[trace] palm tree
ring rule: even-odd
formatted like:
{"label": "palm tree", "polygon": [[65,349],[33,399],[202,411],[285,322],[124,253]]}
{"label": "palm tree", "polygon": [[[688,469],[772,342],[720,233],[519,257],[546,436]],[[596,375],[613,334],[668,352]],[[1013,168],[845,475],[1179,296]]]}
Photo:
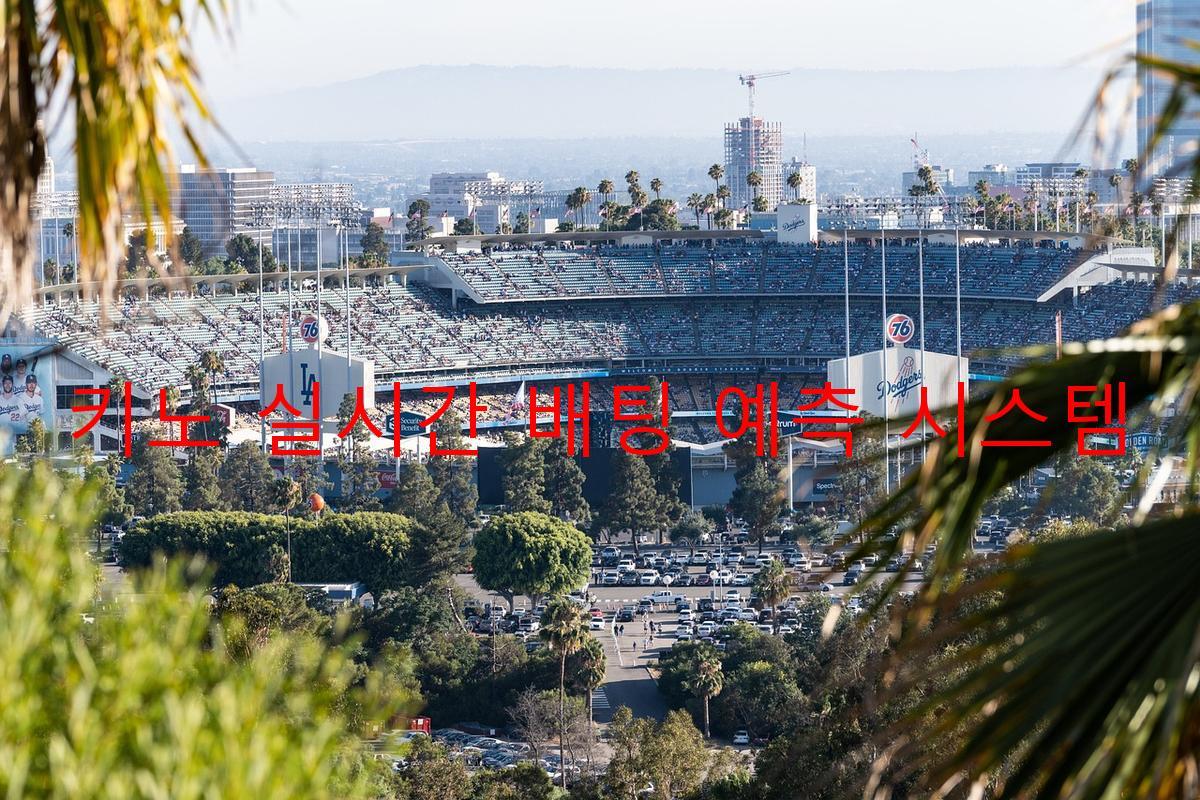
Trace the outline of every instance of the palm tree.
{"label": "palm tree", "polygon": [[753,196],[757,197],[758,193],[763,181],[761,174],[759,172],[752,170],[746,175],[746,183],[753,191]]}
{"label": "palm tree", "polygon": [[566,771],[564,735],[566,719],[565,710],[565,667],[568,656],[581,649],[590,637],[580,607],[565,597],[559,597],[552,600],[547,606],[542,616],[539,636],[560,659],[559,706],[559,752],[562,788],[566,790]]}
{"label": "palm tree", "polygon": [[793,172],[787,176],[787,185],[794,191],[794,200],[799,201],[798,191],[803,182],[801,175],[797,172]]}
{"label": "palm tree", "polygon": [[664,186],[663,181],[659,178],[655,177],[650,182],[650,188],[654,193],[657,199],[661,199],[661,192]]}
{"label": "palm tree", "polygon": [[574,216],[576,211],[580,208],[579,193],[579,189],[577,188],[570,193],[569,193],[564,202],[564,203],[569,215]]}
{"label": "palm tree", "polygon": [[580,651],[582,658],[576,675],[587,693],[587,701],[589,742],[594,735],[594,692],[604,681],[606,670],[606,658],[603,646],[596,638],[588,636]]}
{"label": "palm tree", "polygon": [[66,0],[49,4],[27,2],[5,3],[3,31],[4,68],[0,72],[0,181],[6,200],[0,204],[0,321],[32,296],[34,263],[32,203],[46,158],[46,140],[42,119],[53,117],[52,104],[69,97],[79,199],[75,236],[80,254],[76,266],[76,280],[98,280],[110,294],[125,248],[121,215],[133,208],[160,219],[170,241],[174,218],[168,182],[176,157],[171,144],[176,129],[189,144],[200,140],[199,126],[212,120],[199,91],[200,79],[193,57],[193,19],[204,16],[218,29],[227,18],[228,4],[199,0],[195,4],[171,2],[130,4],[107,0],[88,3]]}
{"label": "palm tree", "polygon": [[710,650],[705,652],[695,664],[695,671],[686,681],[688,691],[698,697],[702,698],[703,706],[703,730],[705,738],[711,738],[709,706],[710,699],[720,694],[723,688],[723,680],[722,663],[715,653]]}
{"label": "palm tree", "polygon": [[578,188],[580,202],[580,206],[582,211],[584,224],[586,225],[588,221],[588,211],[593,199],[593,193],[586,187],[582,186]]}
{"label": "palm tree", "polygon": [[630,170],[625,175],[625,179],[628,186],[631,187],[638,186],[640,182],[640,176],[637,170]]}
{"label": "palm tree", "polygon": [[686,204],[689,209],[692,209],[695,215],[697,228],[700,226],[700,218],[701,210],[704,205],[704,197],[698,193],[693,192],[687,199]]}
{"label": "palm tree", "polygon": [[[760,570],[755,577],[753,583],[758,595],[763,602],[764,606],[774,609],[785,601],[790,594],[793,584],[793,577],[786,569],[782,561],[773,559],[768,566]],[[778,633],[779,623],[779,617],[776,613],[773,618],[775,633]]]}
{"label": "palm tree", "polygon": [[1139,230],[1140,213],[1144,207],[1145,201],[1145,197],[1141,192],[1133,191],[1130,197],[1130,207],[1133,218],[1133,229],[1135,241],[1141,245],[1141,238]]}
{"label": "palm tree", "polygon": [[[614,182],[610,179],[601,179],[597,187],[597,191],[603,198],[602,208],[608,204],[615,190]],[[605,223],[607,226],[607,213],[605,216]]]}
{"label": "palm tree", "polygon": [[723,210],[725,207],[725,201],[731,197],[731,188],[726,184],[722,184],[717,187],[716,196],[719,205]]}
{"label": "palm tree", "polygon": [[225,371],[223,359],[219,353],[213,350],[207,350],[201,354],[197,362],[202,369],[209,374],[213,395],[212,402],[216,402],[216,374]]}
{"label": "palm tree", "polygon": [[724,175],[724,168],[719,164],[714,163],[709,169],[707,174],[714,181],[714,185],[719,191],[720,182]]}
{"label": "palm tree", "polygon": [[708,220],[708,226],[711,230],[713,221],[713,213],[717,210],[718,202],[716,195],[712,193],[705,195],[703,202],[703,208]]}

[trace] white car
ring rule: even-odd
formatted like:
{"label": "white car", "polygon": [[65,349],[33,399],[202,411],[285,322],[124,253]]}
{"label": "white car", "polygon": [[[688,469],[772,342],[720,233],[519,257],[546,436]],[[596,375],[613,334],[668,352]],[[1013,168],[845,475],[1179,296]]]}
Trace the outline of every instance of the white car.
{"label": "white car", "polygon": [[703,622],[697,627],[698,636],[710,636],[717,630],[717,624],[711,621]]}
{"label": "white car", "polygon": [[690,557],[689,562],[691,565],[698,566],[703,566],[708,563],[709,557],[705,551],[697,551]]}
{"label": "white car", "polygon": [[741,597],[740,592],[735,589],[731,589],[725,592],[724,597],[725,601],[729,601],[740,602],[742,598]]}
{"label": "white car", "polygon": [[639,577],[639,584],[643,586],[655,586],[659,578],[659,573],[655,570],[650,570],[643,570],[638,573]]}
{"label": "white car", "polygon": [[741,573],[739,572],[733,576],[732,585],[737,586],[747,586],[752,583],[753,577],[748,573]]}
{"label": "white car", "polygon": [[750,741],[748,731],[743,729],[735,732],[733,736],[732,743],[735,745],[749,745]]}
{"label": "white car", "polygon": [[590,629],[594,631],[603,631],[606,627],[606,620],[602,617],[591,617],[589,625]]}
{"label": "white car", "polygon": [[717,585],[729,585],[732,581],[734,576],[731,570],[725,569],[717,570],[713,579]]}
{"label": "white car", "polygon": [[679,623],[690,623],[693,618],[693,614],[691,610],[687,608],[684,608],[679,611],[678,617]]}

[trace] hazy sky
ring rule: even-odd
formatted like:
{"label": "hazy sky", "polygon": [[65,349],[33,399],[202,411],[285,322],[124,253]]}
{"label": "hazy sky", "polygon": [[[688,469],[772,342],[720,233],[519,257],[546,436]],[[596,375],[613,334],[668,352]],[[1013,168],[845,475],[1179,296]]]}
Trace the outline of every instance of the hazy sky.
{"label": "hazy sky", "polygon": [[748,3],[717,0],[616,0],[582,3],[559,0],[412,2],[389,0],[248,0],[236,3],[232,45],[226,36],[202,35],[199,45],[201,68],[210,94],[217,98],[253,95],[355,78],[393,68],[429,64],[473,64],[656,68],[709,67],[759,71],[785,67],[961,69],[990,66],[1067,64],[1086,57],[1108,61],[1132,47],[1135,0],[1012,0],[1002,3],[955,0],[757,0]]}

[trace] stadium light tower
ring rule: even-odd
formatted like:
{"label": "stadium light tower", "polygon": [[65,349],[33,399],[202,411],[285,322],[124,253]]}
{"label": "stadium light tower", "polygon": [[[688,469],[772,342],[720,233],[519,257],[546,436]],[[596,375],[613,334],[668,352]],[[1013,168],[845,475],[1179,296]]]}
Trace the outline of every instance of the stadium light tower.
{"label": "stadium light tower", "polygon": [[756,83],[758,80],[763,79],[782,76],[790,74],[790,71],[777,71],[771,72],[752,74],[738,75],[741,84],[747,87],[748,91],[748,100],[749,118],[753,121],[754,113],[754,99]]}

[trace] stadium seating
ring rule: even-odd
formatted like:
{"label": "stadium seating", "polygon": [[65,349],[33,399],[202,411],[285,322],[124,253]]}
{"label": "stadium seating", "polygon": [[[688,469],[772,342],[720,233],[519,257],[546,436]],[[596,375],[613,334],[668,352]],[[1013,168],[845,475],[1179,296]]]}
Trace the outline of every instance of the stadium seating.
{"label": "stadium seating", "polygon": [[[520,249],[443,256],[443,261],[487,302],[450,301],[449,292],[413,282],[322,289],[319,309],[331,328],[327,346],[343,352],[349,343],[353,354],[374,360],[377,379],[415,382],[434,376],[520,375],[625,362],[640,365],[746,364],[765,369],[782,359],[808,358],[814,366],[847,352],[843,283],[846,263],[841,245],[804,246],[744,243],[717,247],[671,246]],[[208,349],[220,353],[226,368],[217,386],[248,387],[256,381],[260,342],[258,293],[176,294],[123,300],[109,310],[106,327],[96,302],[46,303],[31,310],[26,322],[86,357],[144,386],[187,385],[186,370]],[[1199,298],[1200,290],[1173,284],[1158,299],[1151,284],[1130,282],[1098,286],[1073,299],[1067,295],[1039,304],[1034,298],[1089,254],[1040,247],[962,247],[963,353],[1053,342],[1056,312],[1062,311],[1065,337],[1079,339],[1113,334],[1148,312],[1156,304]],[[881,248],[851,244],[848,257],[851,291],[849,349],[856,354],[882,346]],[[925,324],[918,334],[930,350],[955,353],[955,250],[950,246],[925,246]],[[317,311],[318,295],[311,284],[289,297],[271,289],[263,294],[262,348],[267,355],[281,351],[302,317]],[[919,318],[916,247],[888,246],[888,310]],[[707,381],[690,382],[676,401],[682,411],[713,401]],[[1014,355],[990,355],[989,361],[1001,365],[1015,361]]]}

